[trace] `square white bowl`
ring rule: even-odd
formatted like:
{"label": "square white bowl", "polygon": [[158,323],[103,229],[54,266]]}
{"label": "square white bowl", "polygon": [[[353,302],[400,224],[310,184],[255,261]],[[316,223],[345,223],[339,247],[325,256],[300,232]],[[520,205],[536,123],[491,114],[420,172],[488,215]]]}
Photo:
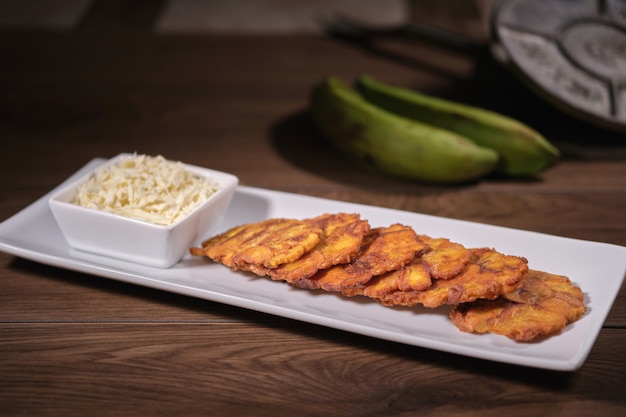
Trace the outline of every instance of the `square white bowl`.
{"label": "square white bowl", "polygon": [[[183,164],[185,169],[192,173],[208,178],[216,185],[217,191],[182,219],[170,225],[159,225],[99,210],[83,207],[73,203],[78,187],[87,181],[94,172],[89,173],[54,192],[49,199],[49,206],[55,219],[70,247],[76,250],[88,252],[150,266],[161,268],[169,268],[180,260],[183,256],[198,240],[208,238],[207,234],[222,220],[231,201],[239,182],[237,177],[232,174],[191,165]],[[106,164],[114,164],[125,158],[133,157],[133,154],[121,154],[109,160]]]}

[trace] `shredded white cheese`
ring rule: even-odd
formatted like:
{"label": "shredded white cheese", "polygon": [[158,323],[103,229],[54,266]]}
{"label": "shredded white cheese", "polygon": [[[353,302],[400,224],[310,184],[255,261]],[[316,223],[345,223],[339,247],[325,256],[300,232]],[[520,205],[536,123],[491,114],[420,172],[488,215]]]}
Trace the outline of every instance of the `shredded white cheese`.
{"label": "shredded white cheese", "polygon": [[185,170],[183,163],[169,161],[160,155],[155,157],[134,154],[132,158],[125,158],[116,164],[103,166],[93,174],[85,184],[78,188],[74,203],[79,205],[161,225],[173,224],[186,215],[217,191],[217,186],[208,179]]}

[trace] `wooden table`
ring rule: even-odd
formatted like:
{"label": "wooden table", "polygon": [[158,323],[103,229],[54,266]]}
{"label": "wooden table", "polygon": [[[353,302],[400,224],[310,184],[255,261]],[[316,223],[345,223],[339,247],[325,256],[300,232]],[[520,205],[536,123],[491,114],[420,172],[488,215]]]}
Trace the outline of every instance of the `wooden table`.
{"label": "wooden table", "polygon": [[[235,173],[244,185],[398,209],[626,246],[626,136],[581,124],[546,105],[488,59],[454,54],[420,43],[387,42],[382,46],[393,54],[380,55],[334,39],[312,36],[172,36],[121,27],[116,30],[91,31],[83,28],[71,33],[5,32],[0,34],[0,221],[32,203],[93,158],[136,151]],[[0,415],[82,415],[348,416],[443,416],[624,415],[626,411],[626,291],[623,286],[586,362],[577,372],[557,372],[497,363],[399,344],[48,266],[0,253]],[[312,84],[328,74],[349,80],[363,71],[392,83],[491,108],[515,116],[540,130],[564,151],[561,162],[534,180],[490,178],[468,185],[440,186],[399,181],[360,171],[327,147],[312,128],[306,116],[307,95]]]}

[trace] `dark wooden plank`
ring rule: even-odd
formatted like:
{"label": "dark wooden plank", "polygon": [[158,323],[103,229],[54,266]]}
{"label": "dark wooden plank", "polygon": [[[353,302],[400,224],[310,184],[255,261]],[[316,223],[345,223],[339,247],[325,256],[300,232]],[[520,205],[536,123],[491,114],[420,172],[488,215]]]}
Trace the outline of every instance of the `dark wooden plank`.
{"label": "dark wooden plank", "polygon": [[617,416],[626,406],[622,394],[626,363],[623,355],[612,355],[626,342],[623,331],[604,330],[586,365],[578,373],[558,373],[493,363],[380,341],[314,326],[296,326],[286,322],[264,330],[257,325],[224,323],[212,324],[135,324],[131,323],[4,325],[0,342],[0,396],[4,412],[10,415],[56,414],[127,415],[139,413],[160,414],[185,410],[194,414],[204,412],[213,415],[299,415],[303,416],[394,415],[402,413],[486,416],[506,415],[525,416],[556,412],[574,416],[596,415]]}

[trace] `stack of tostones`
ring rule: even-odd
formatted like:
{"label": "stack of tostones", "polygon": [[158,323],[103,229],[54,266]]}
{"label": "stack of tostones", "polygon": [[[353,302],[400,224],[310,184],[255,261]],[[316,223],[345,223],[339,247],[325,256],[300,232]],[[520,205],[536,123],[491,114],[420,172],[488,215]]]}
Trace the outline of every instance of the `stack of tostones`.
{"label": "stack of tostones", "polygon": [[294,285],[301,288],[314,289],[322,289],[328,291],[341,292],[345,289],[352,288],[360,288],[366,285],[374,277],[402,268],[412,260],[418,252],[424,249],[425,245],[418,237],[412,228],[398,224],[387,227],[370,229],[363,239],[361,245],[354,254],[354,259],[347,263],[338,264],[330,268],[321,270],[311,277],[297,280]]}
{"label": "stack of tostones", "polygon": [[207,257],[234,270],[242,270],[288,283],[295,287],[341,293],[349,297],[360,296],[368,297],[385,306],[421,306],[434,308],[446,305],[454,307],[449,316],[456,327],[465,332],[501,334],[517,341],[529,341],[541,336],[557,333],[570,323],[580,318],[585,311],[582,292],[565,277],[529,270],[527,259],[522,257],[503,254],[491,248],[467,248],[448,239],[417,234],[411,227],[399,224],[374,228],[357,214],[337,213],[301,220],[279,218],[235,227],[203,242],[200,248],[190,248],[192,255]]}

